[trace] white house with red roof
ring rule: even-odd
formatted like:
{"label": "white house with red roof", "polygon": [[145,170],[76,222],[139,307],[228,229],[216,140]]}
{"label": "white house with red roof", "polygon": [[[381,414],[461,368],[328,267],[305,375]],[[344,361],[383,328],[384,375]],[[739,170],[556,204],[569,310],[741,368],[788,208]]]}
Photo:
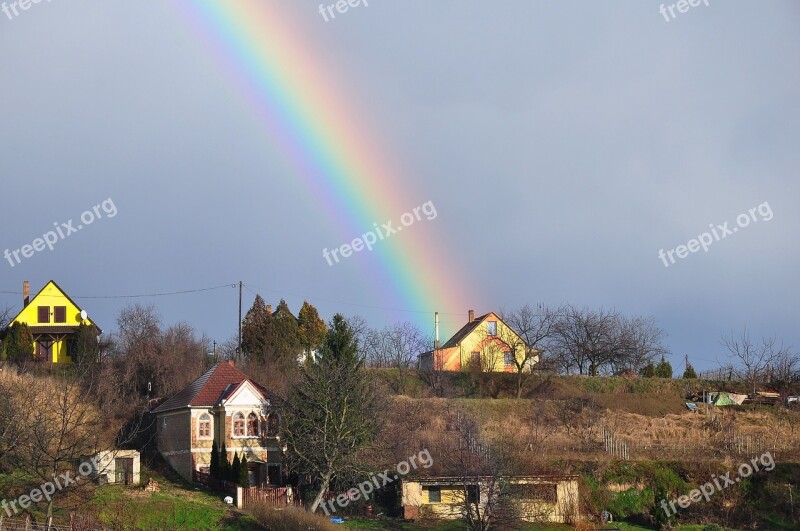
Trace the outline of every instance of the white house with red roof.
{"label": "white house with red roof", "polygon": [[209,473],[213,441],[220,449],[224,440],[229,460],[233,460],[234,454],[247,455],[252,486],[281,485],[283,476],[278,413],[273,410],[275,398],[266,388],[255,382],[235,367],[233,361],[224,361],[216,364],[191,384],[153,410],[157,420],[157,448],[168,463],[185,479],[193,482],[196,472]]}

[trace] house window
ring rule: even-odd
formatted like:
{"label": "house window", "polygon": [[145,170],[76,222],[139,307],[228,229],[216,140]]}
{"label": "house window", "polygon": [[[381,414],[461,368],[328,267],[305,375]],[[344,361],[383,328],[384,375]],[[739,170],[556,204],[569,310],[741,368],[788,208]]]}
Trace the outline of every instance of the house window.
{"label": "house window", "polygon": [[250,413],[247,418],[247,436],[254,437],[258,436],[259,430],[259,423],[258,418],[255,413]]}
{"label": "house window", "polygon": [[210,415],[205,413],[199,417],[198,434],[199,438],[210,438],[211,434],[211,420]]}
{"label": "house window", "polygon": [[245,419],[243,413],[236,413],[233,417],[233,436],[238,437],[245,437]]}
{"label": "house window", "polygon": [[38,306],[38,323],[50,323],[50,306]]}
{"label": "house window", "polygon": [[480,356],[480,352],[476,351],[471,353],[471,361],[474,366],[480,366],[480,360],[481,362]]}
{"label": "house window", "polygon": [[515,362],[515,358],[511,352],[505,352],[504,355],[504,363],[506,367],[510,367],[514,366]]}
{"label": "house window", "polygon": [[495,321],[491,321],[487,322],[487,331],[489,336],[496,336],[497,334],[497,322]]}
{"label": "house window", "polygon": [[54,323],[66,323],[66,306],[55,306],[54,309]]}
{"label": "house window", "polygon": [[474,504],[478,504],[480,501],[480,493],[478,485],[466,485],[467,497],[467,503]]}
{"label": "house window", "polygon": [[441,503],[441,491],[440,487],[427,487],[428,495],[428,503]]}
{"label": "house window", "polygon": [[268,415],[266,420],[262,426],[262,436],[267,437],[276,437],[278,434],[279,421],[279,417],[277,413],[272,413]]}

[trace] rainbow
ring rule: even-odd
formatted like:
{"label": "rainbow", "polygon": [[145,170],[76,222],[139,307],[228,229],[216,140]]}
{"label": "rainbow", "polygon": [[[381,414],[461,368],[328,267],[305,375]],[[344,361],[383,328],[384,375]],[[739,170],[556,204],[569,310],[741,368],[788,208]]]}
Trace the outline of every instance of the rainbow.
{"label": "rainbow", "polygon": [[[302,26],[288,1],[240,0],[175,0],[182,18],[187,18],[229,80],[236,85],[263,125],[269,139],[286,157],[293,170],[339,232],[342,244],[372,229],[375,222],[398,220],[400,215],[432,198],[412,199],[398,170],[374,139],[379,136],[367,134],[357,111],[349,103],[354,97],[346,97],[335,76],[326,71],[309,37],[313,32]],[[362,252],[349,259],[364,264],[364,275],[384,304],[416,313],[412,319],[426,332],[432,331],[433,311],[464,316],[451,318],[455,327],[466,320],[466,310],[483,301],[473,299],[476,286],[463,280],[452,257],[447,256],[441,243],[433,240],[435,229],[420,226],[377,243],[372,252]],[[326,264],[320,255],[320,267]]]}

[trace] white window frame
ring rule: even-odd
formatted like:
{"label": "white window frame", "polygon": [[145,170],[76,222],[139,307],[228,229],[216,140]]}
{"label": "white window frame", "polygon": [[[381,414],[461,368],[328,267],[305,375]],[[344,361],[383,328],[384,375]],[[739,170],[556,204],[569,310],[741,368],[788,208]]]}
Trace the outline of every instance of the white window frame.
{"label": "white window frame", "polygon": [[[213,439],[213,429],[214,431],[213,422],[213,418],[211,414],[204,412],[198,418],[197,431],[197,435],[198,439],[203,440],[209,440]],[[208,435],[202,435],[202,425],[204,422],[208,422]],[[207,417],[208,420],[204,420],[203,417]]]}

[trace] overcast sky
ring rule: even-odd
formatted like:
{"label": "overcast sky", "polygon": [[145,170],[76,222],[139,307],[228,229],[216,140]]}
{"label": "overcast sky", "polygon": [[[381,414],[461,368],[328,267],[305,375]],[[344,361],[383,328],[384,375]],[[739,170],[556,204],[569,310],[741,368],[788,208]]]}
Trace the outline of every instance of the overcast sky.
{"label": "overcast sky", "polygon": [[[478,293],[471,305],[479,313],[539,303],[612,308],[629,315],[652,315],[665,331],[674,364],[682,369],[685,353],[701,369],[726,361],[719,336],[747,326],[753,336],[772,335],[800,349],[798,323],[800,116],[800,4],[795,0],[710,0],[672,18],[650,0],[594,2],[562,1],[372,0],[326,22],[316,2],[281,0],[322,65],[337,75],[359,117],[377,132],[372,141],[399,160],[406,173],[398,186],[420,202],[434,201],[438,217],[413,229],[430,233],[447,251],[449,262]],[[374,257],[363,251],[330,268],[319,252],[349,241],[310,196],[202,39],[182,15],[175,1],[52,0],[0,19],[0,252],[20,249],[53,228],[111,197],[116,215],[103,217],[33,256],[0,261],[0,291],[19,292],[24,279],[37,291],[51,278],[76,297],[174,292],[245,282],[245,312],[257,291],[273,306],[282,296],[296,313],[305,297],[318,307],[326,321],[336,312],[362,315],[375,327],[408,318],[429,328],[433,318],[419,312],[443,311],[444,334],[452,334],[466,319],[468,307],[400,308],[364,283],[362,274]],[[237,290],[226,289],[156,298],[77,300],[106,332],[114,332],[118,310],[131,303],[155,304],[167,324],[184,321],[220,343],[236,334]],[[682,258],[658,258],[723,223],[738,230]],[[0,306],[21,306],[21,294],[0,293]],[[736,217],[758,207],[745,228]],[[379,245],[400,245],[400,235]],[[400,210],[374,222],[400,217]]]}

